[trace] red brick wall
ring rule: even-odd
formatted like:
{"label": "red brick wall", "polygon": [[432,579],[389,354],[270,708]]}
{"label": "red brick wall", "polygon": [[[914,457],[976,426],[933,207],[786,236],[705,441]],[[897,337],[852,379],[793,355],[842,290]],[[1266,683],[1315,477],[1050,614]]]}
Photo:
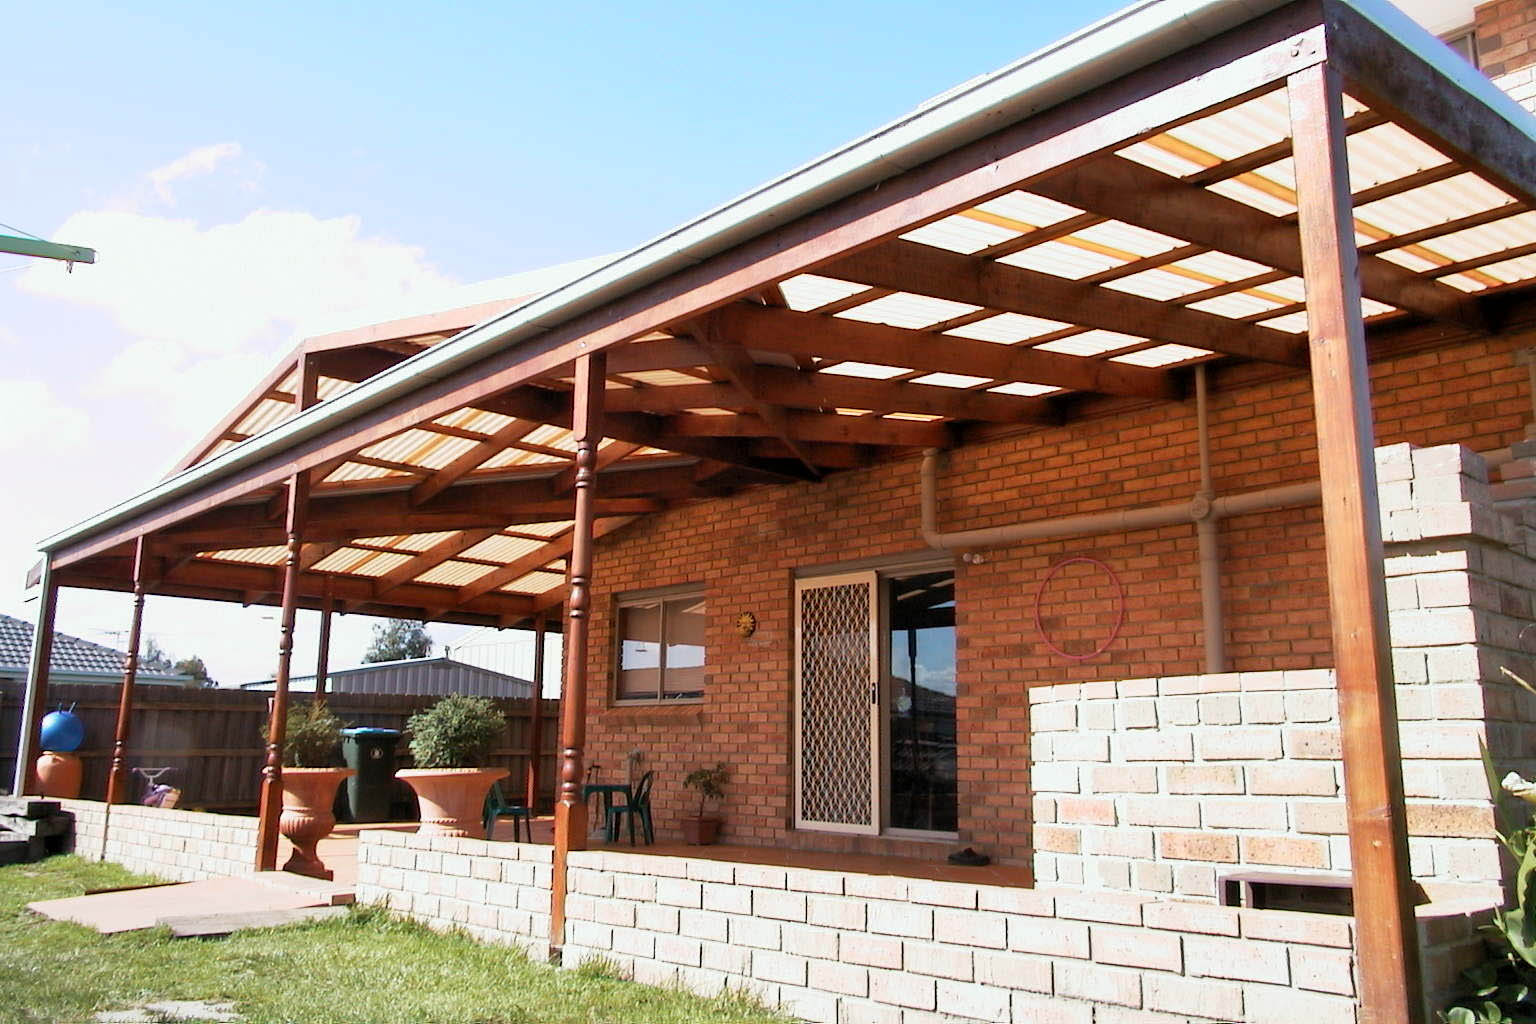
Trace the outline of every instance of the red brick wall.
{"label": "red brick wall", "polygon": [[[697,765],[723,759],[733,771],[726,814],[729,841],[940,856],[948,847],[792,831],[791,723],[792,585],[797,568],[920,551],[917,461],[906,460],[807,484],[768,488],[651,517],[600,543],[596,562],[588,757],[616,775],[635,748],[658,773],[654,807],[663,837],[676,837],[678,817],[690,803],[680,778]],[[1178,526],[1127,534],[1057,540],[986,551],[982,564],[957,564],[961,840],[1009,861],[1028,862],[1030,827],[1028,685],[1194,673],[1203,669],[1194,529]],[[962,448],[948,454],[940,475],[940,528],[959,530],[1051,516],[1186,501],[1198,485],[1193,402],[1159,406]],[[1229,655],[1234,671],[1326,667],[1331,663],[1319,512],[1304,508],[1223,521],[1220,534]],[[1389,359],[1374,366],[1379,444],[1460,442],[1484,451],[1521,439],[1530,408],[1524,368],[1514,364],[1515,339],[1502,339]],[[685,583],[706,584],[709,610],[707,698],[699,705],[646,709],[611,707],[613,596],[627,591]],[[1215,489],[1228,493],[1313,478],[1316,470],[1309,383],[1301,377],[1241,384],[1241,372],[1218,379],[1211,406]],[[1035,592],[1046,569],[1067,556],[1100,558],[1116,572],[1125,590],[1125,626],[1106,654],[1085,663],[1067,662],[1041,645],[1034,627]],[[1047,597],[1051,635],[1071,652],[1090,648],[1107,633],[1115,611],[1106,579],[1095,574],[1091,595],[1053,584]],[[736,634],[733,621],[742,610],[754,612],[760,625],[750,640]]]}
{"label": "red brick wall", "polygon": [[1536,110],[1536,52],[1532,49],[1536,41],[1536,3],[1531,0],[1494,0],[1476,8],[1474,14],[1474,30],[1480,65],[1483,71],[1503,89],[1529,109]]}

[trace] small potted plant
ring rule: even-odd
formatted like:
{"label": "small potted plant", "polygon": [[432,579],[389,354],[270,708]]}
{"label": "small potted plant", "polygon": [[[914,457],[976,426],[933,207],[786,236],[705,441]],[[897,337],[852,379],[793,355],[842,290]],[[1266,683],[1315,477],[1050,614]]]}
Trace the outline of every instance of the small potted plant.
{"label": "small potted plant", "polygon": [[282,809],[278,825],[279,831],[292,845],[292,854],[282,870],[325,879],[334,877],[315,852],[317,843],[330,834],[336,823],[332,809],[339,784],[355,772],[333,766],[343,724],[322,701],[290,707],[286,721],[281,779]]}
{"label": "small potted plant", "polygon": [[419,834],[460,837],[468,836],[480,824],[483,805],[491,784],[510,774],[506,769],[480,767],[497,741],[505,734],[506,720],[490,698],[454,694],[442,698],[431,707],[410,717],[407,726],[415,768],[398,772],[396,776],[409,784],[417,795],[422,812]]}
{"label": "small potted plant", "polygon": [[716,842],[722,822],[718,815],[706,816],[706,805],[713,800],[718,805],[725,795],[724,787],[729,778],[726,766],[718,762],[714,767],[700,767],[684,778],[684,786],[698,790],[701,797],[697,816],[683,818],[682,824],[686,842],[691,845],[710,845]]}

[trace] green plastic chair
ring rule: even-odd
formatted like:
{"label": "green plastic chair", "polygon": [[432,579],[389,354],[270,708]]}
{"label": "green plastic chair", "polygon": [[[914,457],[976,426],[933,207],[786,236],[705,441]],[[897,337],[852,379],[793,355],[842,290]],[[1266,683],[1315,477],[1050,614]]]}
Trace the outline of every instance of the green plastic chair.
{"label": "green plastic chair", "polygon": [[508,802],[503,795],[499,782],[492,784],[484,808],[485,838],[490,841],[497,820],[501,818],[512,818],[514,825],[514,841],[532,843],[531,823],[532,809],[520,801]]}
{"label": "green plastic chair", "polygon": [[654,771],[646,771],[635,788],[629,802],[613,806],[607,810],[607,833],[610,841],[617,841],[621,819],[628,818],[629,845],[635,845],[636,839],[635,820],[639,818],[646,845],[654,844],[654,832],[651,813],[650,793],[654,779]]}

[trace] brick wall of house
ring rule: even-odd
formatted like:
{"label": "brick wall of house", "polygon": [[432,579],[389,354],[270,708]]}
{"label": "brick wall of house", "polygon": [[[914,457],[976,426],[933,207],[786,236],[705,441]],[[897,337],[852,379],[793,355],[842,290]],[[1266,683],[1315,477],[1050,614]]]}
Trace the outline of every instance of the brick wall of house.
{"label": "brick wall of house", "polygon": [[1529,0],[1495,0],[1475,8],[1474,33],[1481,69],[1503,90],[1529,109],[1536,110],[1536,4]]}
{"label": "brick wall of house", "polygon": [[[595,566],[588,757],[610,775],[623,773],[626,756],[637,749],[659,774],[654,803],[662,836],[674,838],[688,799],[680,778],[698,764],[724,760],[733,772],[726,812],[728,841],[938,856],[948,847],[792,830],[791,700],[792,586],[797,569],[921,551],[917,462],[909,460],[836,475],[821,483],[767,488],[650,517],[600,543]],[[1203,670],[1195,531],[1183,525],[1119,535],[1056,540],[989,550],[980,565],[956,561],[960,839],[1006,861],[1030,863],[1029,688],[1067,683],[1189,675]],[[1194,410],[1192,403],[1152,407],[959,448],[944,458],[939,487],[942,529],[967,529],[1047,517],[1186,500],[1197,488]],[[1230,669],[1241,672],[1327,668],[1331,663],[1320,510],[1306,507],[1229,519],[1220,526]],[[1378,443],[1460,444],[1481,451],[1520,440],[1531,408],[1525,371],[1513,359],[1522,339],[1506,337],[1383,358],[1373,366]],[[612,705],[614,597],[630,591],[687,583],[705,585],[709,602],[707,694],[703,704],[656,708]],[[1215,490],[1229,493],[1315,478],[1316,460],[1309,383],[1250,368],[1217,375],[1211,411]],[[1100,657],[1078,664],[1049,653],[1034,631],[1035,588],[1048,568],[1068,556],[1091,556],[1111,565],[1125,589],[1125,621],[1118,640]],[[1117,612],[1105,579],[1086,574],[1052,587],[1043,610],[1052,637],[1071,651],[1084,651],[1106,635]],[[733,622],[744,610],[756,614],[758,632],[744,640]]]}

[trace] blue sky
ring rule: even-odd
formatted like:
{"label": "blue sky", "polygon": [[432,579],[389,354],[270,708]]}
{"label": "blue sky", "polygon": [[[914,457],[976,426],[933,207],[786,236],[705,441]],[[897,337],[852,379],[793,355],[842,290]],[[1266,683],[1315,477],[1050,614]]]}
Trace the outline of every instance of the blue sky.
{"label": "blue sky", "polygon": [[[153,483],[314,322],[360,306],[627,248],[908,111],[927,98],[1007,63],[1113,11],[1109,0],[1069,3],[781,3],[764,7],[712,4],[126,4],[12,5],[7,12],[7,131],[0,140],[0,223],[100,250],[100,264],[66,275],[60,266],[0,257],[0,456],[13,485],[0,509],[0,611],[32,617],[20,584],[35,541]],[[226,683],[270,675],[276,638],[270,612],[152,599],[147,627],[173,655],[200,653]],[[109,642],[128,620],[123,598],[70,592],[61,604],[60,629]],[[338,628],[334,665],[356,662],[370,624],[350,619]],[[313,619],[301,618],[299,662],[312,657]]]}

